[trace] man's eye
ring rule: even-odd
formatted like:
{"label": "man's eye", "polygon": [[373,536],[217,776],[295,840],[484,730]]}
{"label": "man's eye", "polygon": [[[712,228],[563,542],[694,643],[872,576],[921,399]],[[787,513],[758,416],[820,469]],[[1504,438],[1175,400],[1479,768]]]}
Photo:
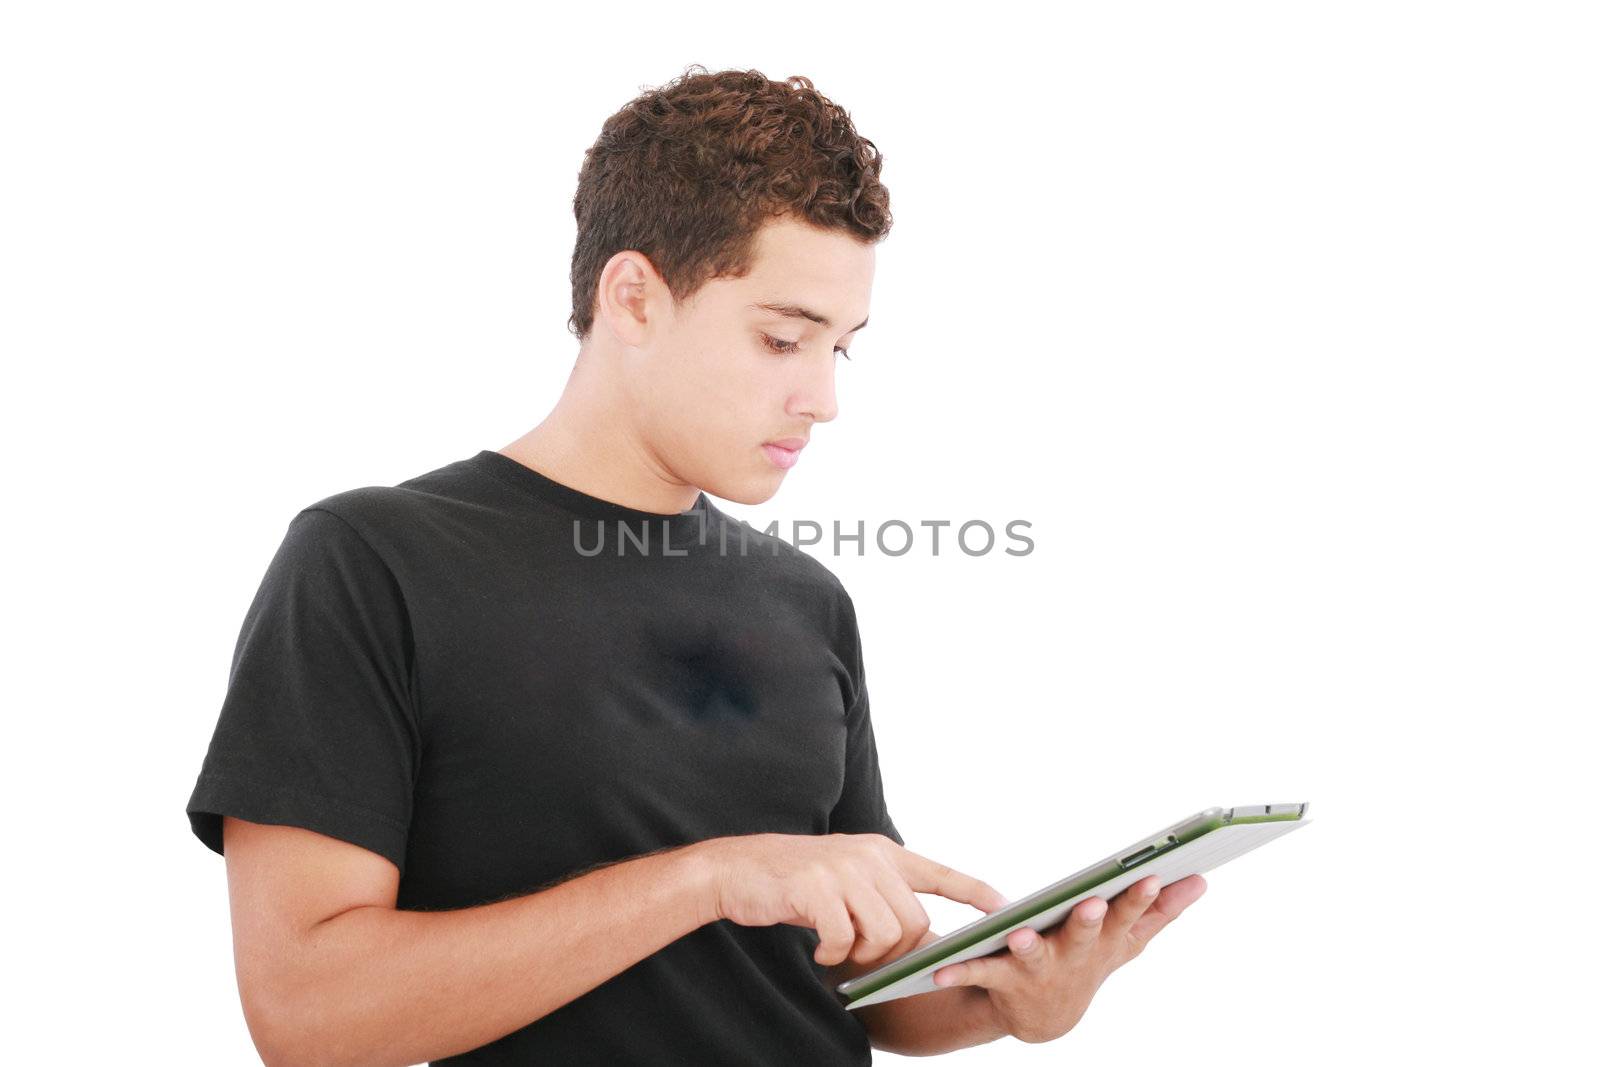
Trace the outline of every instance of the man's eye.
{"label": "man's eye", "polygon": [[[779,354],[791,354],[799,348],[799,343],[762,334],[765,343],[769,350]],[[850,358],[848,351],[842,348],[835,347],[834,351],[848,359]]]}

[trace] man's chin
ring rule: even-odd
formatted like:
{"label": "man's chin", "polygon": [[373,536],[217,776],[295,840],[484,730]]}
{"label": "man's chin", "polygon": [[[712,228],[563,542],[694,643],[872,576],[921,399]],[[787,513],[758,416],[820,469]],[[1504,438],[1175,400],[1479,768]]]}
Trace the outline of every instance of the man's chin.
{"label": "man's chin", "polygon": [[732,478],[712,484],[701,484],[702,490],[711,496],[743,505],[760,505],[775,496],[783,481],[783,473],[775,471],[768,475],[742,478]]}

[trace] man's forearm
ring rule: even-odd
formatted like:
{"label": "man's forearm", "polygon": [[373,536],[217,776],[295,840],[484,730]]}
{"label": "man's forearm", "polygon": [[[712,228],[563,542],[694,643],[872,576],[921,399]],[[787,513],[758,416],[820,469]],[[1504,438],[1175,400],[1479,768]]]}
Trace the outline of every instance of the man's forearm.
{"label": "man's forearm", "polygon": [[873,1046],[883,1051],[906,1056],[930,1056],[991,1042],[1008,1035],[994,1020],[987,991],[976,986],[963,986],[901,998],[859,1009]]}
{"label": "man's forearm", "polygon": [[[855,1010],[868,1032],[871,1044],[882,1051],[908,1056],[930,1056],[991,1042],[1007,1035],[1007,1031],[995,1021],[986,989],[974,986],[958,986],[888,1001]],[[834,981],[843,981],[881,966],[881,961],[870,965],[850,963],[835,968]],[[929,930],[914,948],[921,948],[940,936]]]}
{"label": "man's forearm", "polygon": [[285,978],[271,1003],[259,1006],[252,1027],[272,1063],[303,1065],[410,1064],[438,1059],[487,1044],[544,1016],[710,921],[711,882],[702,852],[693,845],[608,865],[529,895],[470,908],[428,912],[364,906],[329,918],[309,931],[300,944],[286,947]]}

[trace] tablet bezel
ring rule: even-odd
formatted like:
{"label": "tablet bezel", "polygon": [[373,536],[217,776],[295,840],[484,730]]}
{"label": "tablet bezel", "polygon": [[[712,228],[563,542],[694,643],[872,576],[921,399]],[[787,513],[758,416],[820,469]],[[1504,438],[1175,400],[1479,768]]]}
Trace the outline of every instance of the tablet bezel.
{"label": "tablet bezel", "polygon": [[[1027,920],[1220,828],[1231,825],[1301,820],[1309,806],[1305,803],[1206,808],[1124,848],[1091,865],[879,967],[838,984],[834,992],[846,1007],[888,986],[912,976],[969,947],[1024,924]],[[1062,920],[1056,919],[1043,929],[1052,928]]]}

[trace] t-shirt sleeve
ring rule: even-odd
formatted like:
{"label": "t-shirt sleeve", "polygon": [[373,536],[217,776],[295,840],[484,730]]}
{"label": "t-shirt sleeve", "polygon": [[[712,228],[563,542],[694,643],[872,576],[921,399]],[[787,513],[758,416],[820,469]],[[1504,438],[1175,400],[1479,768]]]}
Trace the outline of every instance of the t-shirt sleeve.
{"label": "t-shirt sleeve", "polygon": [[845,614],[849,645],[845,658],[852,671],[854,697],[846,713],[846,752],[843,790],[830,815],[829,828],[833,833],[881,833],[903,846],[904,842],[887,809],[872,720],[859,633],[853,607],[845,595]]}
{"label": "t-shirt sleeve", "polygon": [[421,749],[420,730],[412,699],[412,637],[402,590],[391,569],[352,525],[335,513],[312,506],[294,516],[248,610],[237,642],[221,711],[186,811],[193,831],[210,849],[222,854],[222,816],[229,815],[252,822],[298,826],[361,846],[391,860],[402,873]]}

